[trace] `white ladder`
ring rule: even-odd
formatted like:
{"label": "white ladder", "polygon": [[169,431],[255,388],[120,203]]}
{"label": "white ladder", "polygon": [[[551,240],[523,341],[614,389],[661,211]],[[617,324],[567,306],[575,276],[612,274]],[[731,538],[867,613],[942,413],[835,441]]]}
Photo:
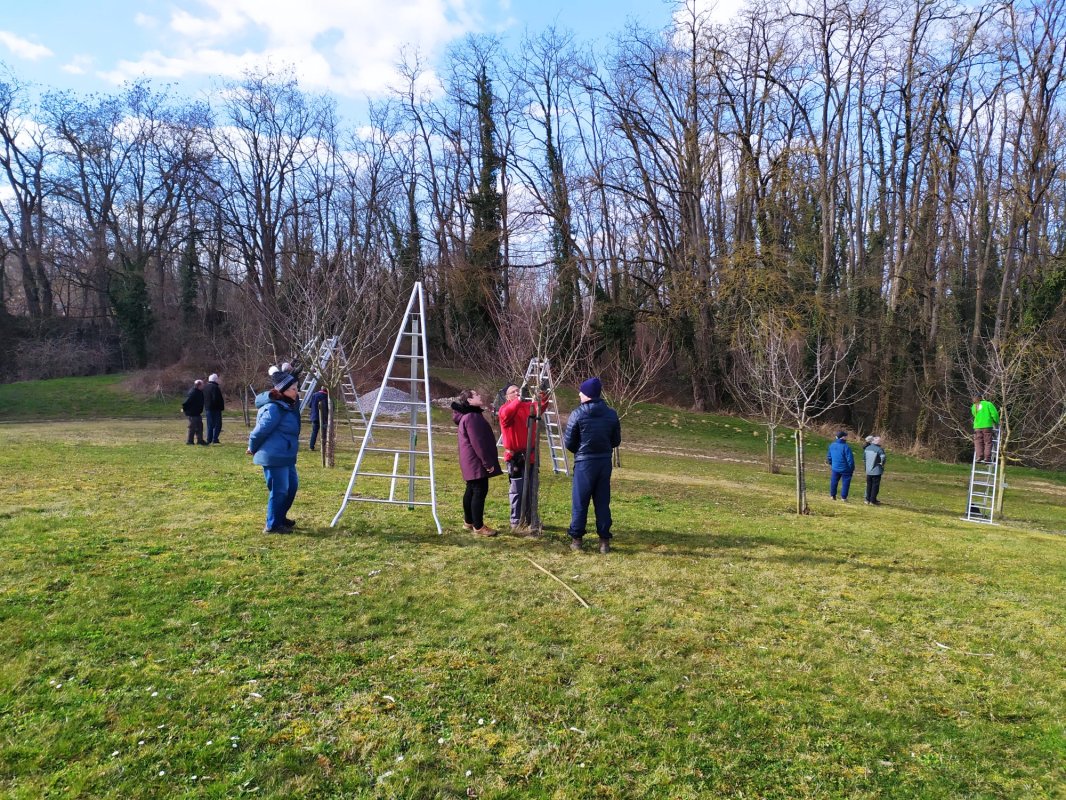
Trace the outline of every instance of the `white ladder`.
{"label": "white ladder", "polygon": [[553,473],[569,475],[568,457],[562,443],[558,414],[557,399],[549,360],[534,357],[529,361],[523,383],[529,388],[531,397],[537,397],[539,392],[543,391],[549,400],[542,405],[540,414],[548,445],[548,450],[552,463]]}
{"label": "white ladder", "polygon": [[998,482],[999,443],[1000,433],[999,428],[993,428],[990,465],[976,460],[976,447],[972,465],[968,500],[964,520],[991,524],[993,520]]}
{"label": "white ladder", "polygon": [[[439,535],[442,530],[437,512],[429,380],[429,370],[424,291],[421,282],[415,282],[381,386],[376,398],[358,453],[355,465],[340,508],[330,524],[336,526],[349,501],[404,505],[410,509],[416,506],[429,506]],[[409,419],[405,422],[378,422],[378,416],[383,404],[409,410]],[[384,398],[386,388],[400,388],[389,383],[401,384],[410,396],[410,400],[390,400]],[[393,375],[394,366],[405,361],[409,364],[409,376]],[[370,478],[362,495],[352,494],[359,477]],[[376,469],[368,470],[363,465],[368,457],[384,463]],[[383,432],[381,446],[370,446],[374,441],[372,433],[375,429]],[[406,498],[399,498],[397,490],[401,482],[407,482]],[[425,450],[418,447],[418,433],[425,433]]]}
{"label": "white ladder", "polygon": [[301,415],[308,406],[314,392],[329,366],[332,360],[340,370],[341,378],[340,388],[347,415],[347,419],[353,443],[357,441],[357,429],[365,430],[367,426],[367,418],[361,407],[358,394],[351,376],[345,351],[338,337],[334,336],[323,340],[319,346],[315,338],[304,347],[304,352],[314,359],[306,372],[300,388],[301,399],[300,404]]}

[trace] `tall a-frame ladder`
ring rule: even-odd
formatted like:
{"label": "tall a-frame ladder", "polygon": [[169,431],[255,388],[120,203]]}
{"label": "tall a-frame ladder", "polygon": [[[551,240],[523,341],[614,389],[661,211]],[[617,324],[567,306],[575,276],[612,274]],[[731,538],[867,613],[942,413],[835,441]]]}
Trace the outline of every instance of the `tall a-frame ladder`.
{"label": "tall a-frame ladder", "polygon": [[348,423],[353,442],[357,441],[356,430],[365,430],[367,426],[367,418],[361,407],[348,364],[347,356],[338,336],[325,338],[319,345],[315,338],[304,347],[305,357],[312,359],[311,363],[305,374],[300,390],[301,401],[300,408],[301,415],[309,405],[315,390],[325,374],[331,360],[339,367],[341,376],[340,386]]}
{"label": "tall a-frame ladder", "polygon": [[[375,401],[358,453],[355,465],[340,508],[330,524],[335,528],[349,501],[430,507],[439,535],[442,530],[437,512],[429,380],[429,370],[424,291],[421,282],[416,282],[412,290],[381,386]],[[405,422],[378,421],[383,406],[392,406],[409,417]],[[410,400],[390,400],[385,397],[387,388],[400,388],[410,396]],[[364,490],[359,495],[352,493],[359,479],[363,479]],[[407,484],[406,498],[399,497],[397,491],[403,483]],[[375,430],[381,433],[381,442],[375,442],[372,434]],[[419,446],[419,434],[424,434],[425,448]],[[367,466],[376,461],[377,467]]]}
{"label": "tall a-frame ladder", "polygon": [[965,520],[991,524],[993,520],[999,477],[998,473],[1000,430],[996,427],[993,431],[991,453],[991,463],[977,462],[975,452],[971,472],[969,491]]}
{"label": "tall a-frame ladder", "polygon": [[555,388],[549,360],[534,357],[529,362],[524,378],[524,385],[528,387],[533,397],[540,391],[545,391],[551,401],[542,408],[540,416],[548,445],[548,450],[552,464],[553,473],[569,475],[568,461],[565,449],[562,445]]}

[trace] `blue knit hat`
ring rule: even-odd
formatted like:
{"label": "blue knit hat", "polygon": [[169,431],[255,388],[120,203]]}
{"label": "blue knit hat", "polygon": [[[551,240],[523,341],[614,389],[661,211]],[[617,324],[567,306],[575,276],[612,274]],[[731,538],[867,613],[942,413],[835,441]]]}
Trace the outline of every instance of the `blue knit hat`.
{"label": "blue knit hat", "polygon": [[597,377],[591,377],[580,384],[580,392],[591,399],[600,399],[602,391],[602,385],[601,380]]}

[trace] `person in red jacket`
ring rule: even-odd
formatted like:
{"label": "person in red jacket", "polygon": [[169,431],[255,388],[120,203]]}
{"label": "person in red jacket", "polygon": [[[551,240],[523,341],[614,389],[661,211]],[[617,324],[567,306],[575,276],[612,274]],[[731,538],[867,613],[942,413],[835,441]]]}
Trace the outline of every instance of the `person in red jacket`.
{"label": "person in red jacket", "polygon": [[511,383],[505,389],[504,396],[505,402],[498,412],[504,449],[504,458],[507,463],[509,478],[510,522],[513,531],[528,529],[535,532],[542,528],[538,508],[539,480],[539,464],[537,460],[538,420],[546,401],[543,392],[535,405],[527,393],[523,393],[518,385]]}
{"label": "person in red jacket", "polygon": [[485,525],[483,515],[488,489],[489,478],[503,473],[499,463],[495,439],[491,428],[483,416],[484,402],[478,390],[466,389],[461,392],[456,402],[452,403],[453,419],[458,426],[458,444],[461,470],[466,486],[463,502],[465,528],[483,536],[497,536],[497,531]]}

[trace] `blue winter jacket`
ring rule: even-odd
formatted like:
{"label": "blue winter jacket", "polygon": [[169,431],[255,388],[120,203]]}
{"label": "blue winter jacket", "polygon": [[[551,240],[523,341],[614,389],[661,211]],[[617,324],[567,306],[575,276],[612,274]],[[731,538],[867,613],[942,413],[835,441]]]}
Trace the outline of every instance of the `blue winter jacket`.
{"label": "blue winter jacket", "polygon": [[310,403],[310,413],[309,418],[312,423],[320,420],[320,418],[324,420],[327,414],[328,404],[328,395],[325,391],[319,390],[312,395]]}
{"label": "blue winter jacket", "polygon": [[248,449],[254,454],[253,463],[265,467],[292,466],[296,464],[299,447],[299,436],[301,428],[299,404],[292,404],[270,399],[269,392],[263,392],[256,397],[257,418],[255,426],[249,435]]}
{"label": "blue winter jacket", "polygon": [[827,460],[833,471],[840,473],[853,473],[855,468],[855,460],[851,449],[844,439],[838,439],[829,445],[828,449]]}
{"label": "blue winter jacket", "polygon": [[575,453],[574,462],[590,459],[605,459],[610,457],[613,449],[621,444],[621,431],[619,418],[615,410],[611,408],[601,398],[583,403],[570,414],[564,434],[564,443],[568,450]]}

